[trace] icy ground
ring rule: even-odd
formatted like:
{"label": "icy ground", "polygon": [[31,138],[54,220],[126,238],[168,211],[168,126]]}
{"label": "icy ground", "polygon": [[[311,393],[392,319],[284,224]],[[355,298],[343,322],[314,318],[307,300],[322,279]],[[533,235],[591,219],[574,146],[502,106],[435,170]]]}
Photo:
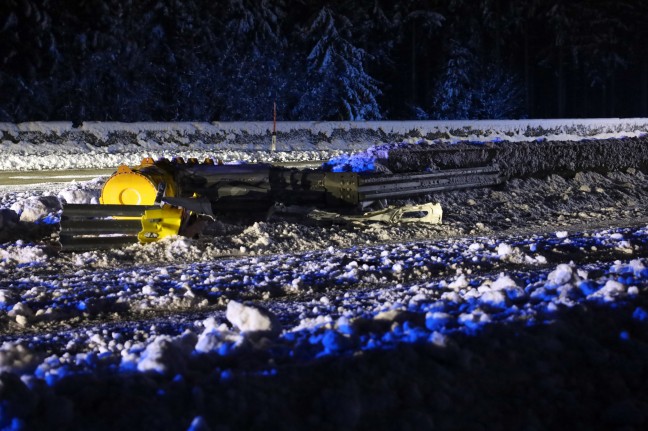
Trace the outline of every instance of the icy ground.
{"label": "icy ground", "polygon": [[443,225],[308,225],[278,220],[242,225],[214,222],[201,239],[171,238],[156,244],[106,252],[59,253],[54,245],[61,202],[95,202],[102,180],[79,183],[4,187],[0,192],[0,334],[0,427],[11,429],[157,429],[186,430],[291,429],[498,430],[521,429],[646,429],[648,418],[648,177],[638,169],[604,174],[582,172],[572,177],[551,176],[539,179],[513,179],[502,187],[428,196],[425,200],[440,201],[445,209]]}

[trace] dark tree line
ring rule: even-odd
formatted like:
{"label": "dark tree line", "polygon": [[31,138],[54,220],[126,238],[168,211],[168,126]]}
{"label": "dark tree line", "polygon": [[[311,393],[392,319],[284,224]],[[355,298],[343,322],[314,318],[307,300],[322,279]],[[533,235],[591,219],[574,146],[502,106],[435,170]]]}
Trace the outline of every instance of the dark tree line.
{"label": "dark tree line", "polygon": [[281,120],[438,119],[553,117],[648,116],[648,47],[645,20],[648,16],[648,3],[643,0],[408,0],[396,2],[373,0],[342,1],[284,0],[3,0],[0,4],[0,121],[61,120],[165,121],[180,120],[269,120],[276,99]]}

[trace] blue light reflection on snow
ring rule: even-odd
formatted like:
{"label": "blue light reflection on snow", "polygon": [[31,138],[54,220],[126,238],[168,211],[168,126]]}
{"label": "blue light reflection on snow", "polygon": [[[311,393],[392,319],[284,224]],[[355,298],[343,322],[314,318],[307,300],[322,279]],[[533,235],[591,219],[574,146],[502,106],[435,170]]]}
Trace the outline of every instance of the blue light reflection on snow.
{"label": "blue light reflection on snow", "polygon": [[[273,357],[302,361],[327,356],[352,355],[359,351],[393,348],[401,344],[431,343],[440,346],[456,334],[477,335],[489,325],[523,322],[528,326],[545,324],[555,318],[556,313],[577,304],[588,304],[613,308],[625,303],[624,295],[601,293],[614,287],[607,282],[621,283],[628,292],[631,286],[644,291],[648,285],[648,268],[624,263],[583,265],[580,269],[597,275],[591,278],[578,277],[560,285],[551,284],[550,275],[556,265],[536,263],[531,269],[506,271],[521,290],[507,290],[505,295],[486,299],[482,296],[454,297],[448,284],[455,276],[434,272],[446,270],[449,262],[461,263],[464,269],[469,268],[473,257],[477,257],[481,269],[495,268],[490,276],[466,276],[464,290],[476,290],[498,279],[498,266],[504,258],[497,253],[502,242],[486,238],[472,238],[472,240],[423,242],[401,245],[306,253],[304,262],[318,262],[312,267],[288,264],[259,257],[231,265],[227,260],[167,268],[168,274],[154,274],[155,269],[141,269],[133,280],[123,277],[119,283],[106,283],[103,288],[104,298],[91,298],[91,290],[83,290],[88,279],[83,276],[67,290],[46,279],[41,281],[43,290],[59,289],[62,293],[49,307],[59,311],[104,312],[119,304],[119,292],[140,292],[147,285],[153,295],[184,294],[186,282],[197,296],[219,298],[225,293],[271,290],[298,280],[301,288],[319,291],[333,285],[353,287],[364,282],[374,284],[380,276],[388,283],[399,282],[390,289],[390,296],[413,289],[422,291],[419,300],[370,311],[363,307],[337,312],[339,304],[317,306],[333,320],[306,328],[283,332],[273,348]],[[646,245],[648,236],[645,229],[617,229],[598,234],[545,235],[528,238],[507,238],[507,244],[514,249],[543,253],[567,256],[584,248],[596,247],[600,251],[614,252],[621,248]],[[63,363],[59,359],[45,362],[34,374],[51,385],[67,375],[101,369],[127,373],[137,372],[136,362],[123,362],[111,352],[82,354],[74,363]],[[39,289],[20,281],[2,280],[0,288],[20,289],[24,294],[24,302],[37,308]],[[396,263],[404,274],[426,267],[430,280],[413,285],[402,280],[392,271]],[[210,354],[228,358],[241,352],[234,342],[223,342]],[[374,290],[353,291],[352,303],[380,301]],[[165,328],[160,327],[157,333],[177,334],[197,329],[170,321]],[[636,306],[632,318],[641,323],[648,321],[648,311]],[[398,316],[384,322],[378,319],[379,314],[391,310],[399,312]],[[143,346],[131,347],[130,353],[140,355]],[[231,376],[231,370],[223,370],[221,377]],[[4,304],[5,310],[10,311],[16,304]],[[105,280],[113,277],[108,271]]]}
{"label": "blue light reflection on snow", "polygon": [[[360,334],[357,330],[351,329],[347,319],[334,331],[326,325],[301,331],[286,333],[286,342],[300,346],[299,340],[306,338],[310,346],[318,346],[319,350],[315,349],[315,357],[344,354],[350,354],[358,350],[391,349],[400,344],[434,343],[438,344],[440,338],[457,333],[475,336],[488,325],[518,321],[521,315],[528,326],[539,325],[550,323],[558,310],[573,306],[568,303],[561,303],[561,289],[543,289],[541,295],[536,295],[529,304],[512,304],[506,307],[496,307],[488,313],[489,319],[482,321],[476,319],[484,310],[484,304],[475,298],[461,303],[447,302],[440,306],[436,304],[420,307],[418,315],[424,314],[428,309],[444,309],[443,315],[437,317],[429,314],[424,324],[414,321],[395,322],[381,332],[378,325],[374,322],[373,330]],[[587,280],[588,291],[586,293],[581,286],[570,290],[582,299],[601,290],[608,280],[604,279],[599,281]],[[626,302],[622,299],[612,300],[608,297],[591,297],[585,299],[582,303],[615,308]],[[626,280],[627,284],[644,288],[648,287],[648,279],[630,275]],[[638,307],[633,314],[634,319],[643,322],[648,321],[648,312]],[[539,289],[542,282],[537,282],[525,287],[530,292]],[[416,316],[414,310],[410,307],[409,312]],[[538,280],[546,277],[544,273],[544,277],[534,276]],[[371,326],[369,322],[364,323]]]}
{"label": "blue light reflection on snow", "polygon": [[345,154],[332,158],[323,165],[333,172],[373,172],[375,169],[375,157],[372,155],[364,154],[352,155]]}
{"label": "blue light reflection on snow", "polygon": [[35,223],[38,225],[59,225],[60,223],[60,216],[61,215],[52,213],[40,219]]}

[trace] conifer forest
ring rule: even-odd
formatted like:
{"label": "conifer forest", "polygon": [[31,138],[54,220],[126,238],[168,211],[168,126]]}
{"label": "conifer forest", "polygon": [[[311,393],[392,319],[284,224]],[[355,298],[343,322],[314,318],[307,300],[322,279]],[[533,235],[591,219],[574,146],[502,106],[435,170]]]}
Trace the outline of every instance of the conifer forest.
{"label": "conifer forest", "polygon": [[0,4],[0,121],[138,121],[243,121],[271,119],[275,100],[279,120],[353,120],[637,117],[648,116],[648,2],[639,0],[410,0],[394,2],[374,0],[73,0],[3,0]]}

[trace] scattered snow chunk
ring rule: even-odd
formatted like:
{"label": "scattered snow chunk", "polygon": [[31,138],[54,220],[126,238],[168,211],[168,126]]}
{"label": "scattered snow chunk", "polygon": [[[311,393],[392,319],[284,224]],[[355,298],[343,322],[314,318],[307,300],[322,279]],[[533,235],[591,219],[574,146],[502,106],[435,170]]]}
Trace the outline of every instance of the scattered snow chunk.
{"label": "scattered snow chunk", "polygon": [[513,288],[518,288],[517,283],[509,276],[501,273],[497,280],[494,281],[491,285],[491,289],[496,290],[507,290]]}
{"label": "scattered snow chunk", "polygon": [[59,191],[58,198],[62,201],[68,204],[98,204],[98,192],[94,190],[86,190],[75,188],[71,188]]}
{"label": "scattered snow chunk", "polygon": [[197,352],[205,353],[210,352],[217,352],[222,355],[225,355],[233,350],[233,348],[239,347],[243,342],[243,337],[240,335],[228,330],[224,325],[217,327],[208,326],[199,336],[195,348]]}
{"label": "scattered snow chunk", "polygon": [[147,345],[137,365],[137,369],[142,372],[151,371],[159,373],[174,373],[182,371],[186,366],[187,357],[194,348],[197,340],[195,334],[187,332],[178,337],[173,337],[166,335],[158,335]]}
{"label": "scattered snow chunk", "polygon": [[16,303],[8,314],[9,316],[14,318],[19,325],[24,326],[28,324],[30,320],[34,317],[34,314],[30,307],[26,304],[21,302]]}
{"label": "scattered snow chunk", "polygon": [[457,290],[465,289],[468,285],[468,281],[465,276],[464,274],[460,274],[454,281],[448,284],[448,288],[458,291]]}
{"label": "scattered snow chunk", "polygon": [[391,310],[383,311],[379,313],[374,316],[374,320],[393,322],[393,321],[397,321],[404,316],[405,312],[402,310],[393,309]]}
{"label": "scattered snow chunk", "polygon": [[10,246],[6,248],[0,248],[0,260],[10,262],[14,262],[18,264],[27,263],[41,263],[46,261],[47,257],[42,246],[26,246],[17,241],[16,246]]}
{"label": "scattered snow chunk", "polygon": [[568,237],[568,232],[566,231],[556,231],[555,234],[557,238],[562,239]]}
{"label": "scattered snow chunk", "polygon": [[350,334],[353,332],[351,320],[347,317],[345,316],[341,316],[335,323],[335,328],[339,331],[344,334]]}
{"label": "scattered snow chunk", "polygon": [[30,367],[34,366],[38,359],[36,354],[30,350],[27,346],[20,342],[17,343],[13,342],[4,342],[0,348],[0,371],[19,372]]}
{"label": "scattered snow chunk", "polygon": [[484,248],[483,244],[479,243],[472,243],[469,247],[468,249],[471,251],[478,251],[483,249]]}
{"label": "scattered snow chunk", "polygon": [[462,313],[458,319],[460,323],[466,326],[470,329],[475,329],[482,325],[491,321],[490,316],[487,314],[479,312],[473,313]]}
{"label": "scattered snow chunk", "polygon": [[431,343],[439,347],[446,347],[447,343],[447,337],[441,333],[435,331],[431,334],[429,338]]}
{"label": "scattered snow chunk", "polygon": [[558,286],[566,284],[572,281],[575,276],[577,276],[574,272],[572,267],[568,264],[561,264],[556,267],[556,269],[550,273],[549,273],[547,281],[550,284]]}
{"label": "scattered snow chunk", "polygon": [[506,243],[501,243],[498,245],[497,252],[498,256],[503,257],[510,255],[513,253],[513,247]]}
{"label": "scattered snow chunk", "polygon": [[55,212],[61,209],[61,204],[57,197],[50,196],[43,196],[39,197],[31,197],[13,204],[10,209],[20,215],[20,222],[35,222],[46,217],[51,213]]}
{"label": "scattered snow chunk", "polygon": [[507,297],[502,291],[492,290],[483,293],[480,298],[480,301],[493,307],[501,308],[505,308],[507,305]]}
{"label": "scattered snow chunk", "polygon": [[15,302],[18,297],[15,293],[10,290],[6,289],[0,289],[0,303],[5,304],[11,304]]}
{"label": "scattered snow chunk", "polygon": [[440,330],[445,326],[452,321],[452,316],[445,312],[436,311],[434,312],[428,312],[425,317],[426,319],[426,326],[429,330],[434,331]]}
{"label": "scattered snow chunk", "polygon": [[604,286],[600,289],[587,297],[589,299],[600,299],[606,302],[614,301],[616,297],[626,292],[626,289],[624,285],[614,280],[608,280]]}
{"label": "scattered snow chunk", "polygon": [[236,301],[230,300],[227,305],[226,318],[242,332],[265,332],[278,333],[280,326],[278,320],[270,311],[258,306],[246,305]]}
{"label": "scattered snow chunk", "polygon": [[642,322],[648,322],[648,311],[641,307],[637,307],[634,311],[632,317],[636,320]]}
{"label": "scattered snow chunk", "polygon": [[188,431],[211,431],[211,429],[208,425],[206,420],[201,416],[196,416],[193,420],[190,426],[187,430]]}

